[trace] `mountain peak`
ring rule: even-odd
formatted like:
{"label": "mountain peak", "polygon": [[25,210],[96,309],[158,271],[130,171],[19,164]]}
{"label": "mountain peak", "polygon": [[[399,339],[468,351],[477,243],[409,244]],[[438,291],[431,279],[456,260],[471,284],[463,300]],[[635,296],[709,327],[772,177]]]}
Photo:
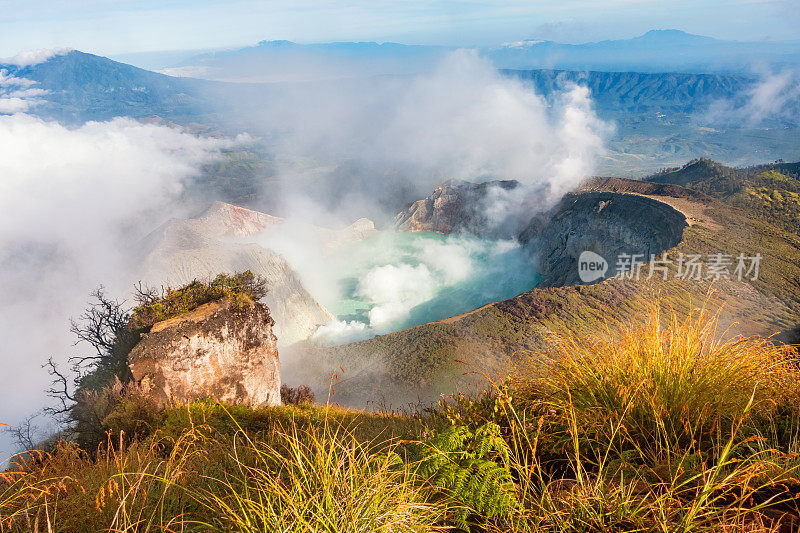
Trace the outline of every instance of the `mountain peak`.
{"label": "mountain peak", "polygon": [[705,41],[715,40],[713,38],[691,34],[681,30],[673,29],[653,29],[638,37],[634,38],[634,40],[641,41],[656,42],[666,44],[671,43]]}

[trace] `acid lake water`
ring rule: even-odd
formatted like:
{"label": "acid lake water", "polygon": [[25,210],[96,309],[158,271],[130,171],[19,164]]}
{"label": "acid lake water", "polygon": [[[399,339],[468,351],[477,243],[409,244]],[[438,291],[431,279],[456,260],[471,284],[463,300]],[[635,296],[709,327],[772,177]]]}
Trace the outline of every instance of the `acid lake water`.
{"label": "acid lake water", "polygon": [[540,279],[529,255],[517,242],[488,240],[474,237],[423,232],[407,233],[386,232],[340,249],[325,260],[325,268],[336,287],[336,295],[323,303],[337,318],[338,322],[321,328],[316,339],[323,344],[335,344],[366,338],[465,313],[492,302],[507,299],[533,288]]}

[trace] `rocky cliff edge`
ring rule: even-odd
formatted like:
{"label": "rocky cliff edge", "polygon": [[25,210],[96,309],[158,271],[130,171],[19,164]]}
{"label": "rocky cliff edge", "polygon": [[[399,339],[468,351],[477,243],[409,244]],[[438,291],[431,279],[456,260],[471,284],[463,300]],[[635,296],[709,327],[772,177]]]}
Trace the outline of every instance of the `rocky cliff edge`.
{"label": "rocky cliff edge", "polygon": [[134,379],[144,391],[161,406],[207,398],[224,402],[254,406],[279,405],[281,380],[276,336],[273,332],[274,322],[266,305],[227,297],[217,302],[211,302],[183,315],[155,324],[129,354],[129,363]]}

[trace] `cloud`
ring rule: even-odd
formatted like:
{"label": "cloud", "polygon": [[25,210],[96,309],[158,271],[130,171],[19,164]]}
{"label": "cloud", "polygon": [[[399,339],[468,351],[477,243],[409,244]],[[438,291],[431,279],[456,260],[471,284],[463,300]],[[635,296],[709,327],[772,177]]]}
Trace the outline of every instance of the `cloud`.
{"label": "cloud", "polygon": [[37,49],[22,51],[11,57],[4,59],[0,58],[0,64],[13,65],[20,67],[26,67],[42,63],[52,58],[60,55],[64,55],[74,50],[70,48],[52,48],[50,49]]}
{"label": "cloud", "polygon": [[[501,75],[490,62],[469,49],[450,52],[432,71],[412,76],[360,78],[310,84],[275,84],[269,98],[240,101],[242,115],[261,125],[258,135],[273,142],[274,151],[285,157],[275,162],[276,170],[301,193],[312,196],[330,209],[334,203],[354,216],[382,216],[362,210],[365,205],[388,204],[396,211],[412,196],[416,199],[449,178],[479,181],[491,178],[516,179],[538,188],[543,199],[552,201],[590,175],[612,129],[596,116],[588,89],[568,84],[547,100],[522,81]],[[317,178],[307,179],[313,169],[319,173]]]}
{"label": "cloud", "polygon": [[751,91],[749,99],[741,111],[747,115],[751,121],[759,122],[771,117],[788,117],[790,113],[796,119],[796,114],[800,100],[800,77],[793,71],[784,71],[779,73],[766,76]]}
{"label": "cloud", "polygon": [[11,74],[5,69],[0,69],[0,115],[5,114],[13,114],[25,112],[29,110],[34,106],[41,104],[43,101],[40,97],[45,95],[48,91],[32,87],[38,82],[24,78],[16,77]]}
{"label": "cloud", "polygon": [[175,77],[206,78],[209,76],[209,68],[204,66],[185,66],[181,67],[176,67],[166,68],[158,71],[159,73]]}
{"label": "cloud", "polygon": [[29,79],[16,77],[11,74],[5,69],[0,69],[0,87],[29,87],[36,84],[37,82]]}
{"label": "cloud", "polygon": [[777,73],[771,72],[762,72],[758,81],[748,90],[730,99],[718,100],[712,103],[706,111],[700,115],[700,120],[719,124],[746,125],[752,127],[765,126],[774,121],[788,122],[798,124],[798,114],[800,114],[800,76],[797,72],[790,70],[785,70]]}
{"label": "cloud", "polygon": [[[202,164],[217,157],[220,149],[231,145],[233,141],[196,137],[167,127],[142,124],[126,118],[101,123],[91,122],[73,130],[23,114],[0,117],[0,284],[3,288],[0,328],[0,357],[5,371],[0,372],[0,402],[3,406],[3,422],[12,423],[45,403],[42,391],[49,379],[40,366],[50,355],[61,361],[86,347],[70,348],[74,340],[68,332],[68,317],[79,315],[88,300],[89,291],[104,282],[112,295],[124,294],[131,286],[128,251],[132,244],[166,218],[177,215],[172,203]],[[8,450],[4,442],[0,449]]]}
{"label": "cloud", "polygon": [[22,98],[9,96],[0,98],[0,114],[14,114],[26,111],[32,106],[31,102]]}

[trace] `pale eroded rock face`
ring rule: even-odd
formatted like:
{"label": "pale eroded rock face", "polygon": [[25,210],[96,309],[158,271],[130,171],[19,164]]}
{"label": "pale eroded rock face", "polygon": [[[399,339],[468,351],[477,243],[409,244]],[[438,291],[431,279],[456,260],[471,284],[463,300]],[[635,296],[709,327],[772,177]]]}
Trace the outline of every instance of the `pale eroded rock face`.
{"label": "pale eroded rock face", "polygon": [[276,337],[272,330],[274,322],[266,305],[257,303],[239,309],[228,299],[204,305],[189,313],[155,324],[129,354],[129,363],[135,382],[161,406],[207,398],[224,402],[255,406],[280,404],[281,379]]}

